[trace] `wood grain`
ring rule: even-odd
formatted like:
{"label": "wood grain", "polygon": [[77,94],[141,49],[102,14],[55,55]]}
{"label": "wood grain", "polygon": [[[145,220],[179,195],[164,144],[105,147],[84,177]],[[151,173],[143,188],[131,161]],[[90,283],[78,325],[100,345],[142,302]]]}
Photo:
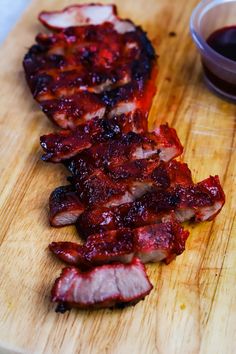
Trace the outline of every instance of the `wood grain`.
{"label": "wood grain", "polygon": [[[39,136],[52,130],[52,125],[47,120],[33,101],[25,82],[22,70],[22,58],[37,32],[43,30],[36,20],[38,12],[43,9],[59,9],[75,1],[37,1],[33,2],[1,48],[0,65],[1,177],[0,191],[1,215],[0,257],[1,261],[0,288],[1,305],[0,312],[0,353],[63,353],[151,354],[155,353],[162,354],[231,354],[235,352],[236,321],[236,248],[235,203],[235,126],[236,106],[219,99],[207,90],[202,81],[200,60],[189,35],[189,18],[196,1],[177,0],[173,2],[161,0],[115,1],[122,16],[130,18],[144,27],[160,55],[159,62],[158,92],[155,98],[150,117],[150,127],[168,121],[177,131],[185,148],[183,159],[190,164],[196,182],[210,175],[219,174],[228,200],[223,210],[213,222],[190,226],[191,232],[186,251],[169,265],[150,265],[147,270],[155,289],[145,300],[132,308],[112,311],[108,310],[85,312],[74,310],[63,315],[56,314],[49,301],[50,287],[63,265],[53,259],[47,250],[47,244],[53,240],[77,240],[74,227],[55,229],[48,227],[47,206],[49,192],[65,180],[65,174],[62,168],[42,163],[40,159]],[[171,31],[177,32],[173,38],[167,34]]]}

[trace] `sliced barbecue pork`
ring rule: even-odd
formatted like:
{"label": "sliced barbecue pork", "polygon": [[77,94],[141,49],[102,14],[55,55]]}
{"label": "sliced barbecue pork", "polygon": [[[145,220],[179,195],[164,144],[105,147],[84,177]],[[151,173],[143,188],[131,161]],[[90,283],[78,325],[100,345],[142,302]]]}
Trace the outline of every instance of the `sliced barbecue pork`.
{"label": "sliced barbecue pork", "polygon": [[[117,183],[101,170],[97,168],[94,172],[84,179],[69,178],[75,187],[80,199],[85,206],[90,207],[94,207],[100,205],[104,205],[108,206],[119,205],[131,201],[135,200],[135,191],[129,190],[129,186],[125,183]],[[143,193],[140,189],[137,192]]]}
{"label": "sliced barbecue pork", "polygon": [[69,130],[63,130],[58,133],[53,133],[46,135],[40,136],[40,143],[45,152],[45,153],[42,157],[43,161],[58,162],[68,159],[86,149],[90,148],[93,144],[105,142],[112,139],[120,137],[123,132],[125,134],[131,131],[138,133],[143,132],[147,130],[147,125],[140,115],[136,112],[133,116],[129,114],[125,115],[115,116],[111,119],[95,119],[91,122],[76,127],[73,131]]}
{"label": "sliced barbecue pork", "polygon": [[129,264],[114,264],[97,267],[87,272],[81,272],[78,268],[72,267],[64,268],[59,278],[57,278],[51,292],[52,297],[52,301],[58,303],[57,312],[62,312],[73,307],[84,309],[99,308],[131,305],[135,304],[149,294],[153,287],[146,274],[145,267],[137,257]]}
{"label": "sliced barbecue pork", "polygon": [[[69,179],[75,187],[80,199],[87,207],[106,206],[113,206],[131,202],[140,197],[153,187],[163,188],[167,188],[170,182],[169,173],[169,164],[160,162],[159,157],[155,159],[141,159],[135,160],[118,165],[113,165],[111,171],[108,164],[108,171],[103,171],[100,169],[91,170],[93,171],[86,176],[84,168],[82,171],[82,178],[81,175],[69,178]],[[185,170],[189,171],[187,166]]]}
{"label": "sliced barbecue pork", "polygon": [[34,97],[40,105],[44,113],[54,122],[61,127],[71,129],[80,124],[85,123],[97,117],[102,118],[106,115],[109,119],[116,115],[139,112],[147,122],[147,117],[155,91],[155,82],[157,71],[155,51],[143,30],[135,25],[130,21],[119,19],[116,14],[116,8],[112,5],[103,6],[90,4],[72,6],[60,12],[44,12],[40,14],[39,18],[43,24],[52,29],[53,33],[41,33],[37,35],[35,44],[29,50],[24,59],[23,64],[28,84]]}
{"label": "sliced barbecue pork", "polygon": [[[59,133],[45,135],[40,138],[41,145],[45,153],[42,158],[44,161],[59,162],[69,159],[74,156],[76,156],[80,153],[86,151],[87,156],[89,153],[90,158],[97,160],[99,158],[108,159],[121,155],[126,155],[128,160],[135,153],[137,158],[144,158],[158,152],[162,161],[168,161],[182,153],[183,148],[174,129],[169,127],[168,124],[162,125],[153,132],[137,133],[130,131],[122,126],[129,125],[126,120],[124,115],[120,117],[112,120],[112,125],[105,120],[97,121],[93,124],[89,124],[78,127],[73,131],[63,131]],[[89,151],[85,150],[92,147]]]}
{"label": "sliced barbecue pork", "polygon": [[56,188],[50,196],[49,201],[49,220],[51,225],[54,226],[69,225],[74,224],[79,216],[85,209],[82,203],[79,198],[78,194],[75,189],[72,185],[66,185],[68,186],[63,186]]}
{"label": "sliced barbecue pork", "polygon": [[[163,173],[159,167],[162,160],[167,161],[182,153],[182,147],[174,130],[168,127],[168,125],[162,125],[155,132],[138,134],[133,132],[123,134],[118,138],[95,144],[64,163],[72,174],[69,178],[70,182],[74,185],[81,202],[86,207],[94,207],[98,205],[112,206],[130,202],[141,196],[154,185],[159,186],[168,183],[168,180],[164,180]],[[55,200],[54,196],[55,192],[53,192],[49,200]],[[67,144],[63,149],[68,153]],[[53,210],[53,203],[49,208]],[[53,219],[55,213],[53,211]],[[60,141],[58,144],[61,147]],[[58,194],[56,189],[56,196]]]}
{"label": "sliced barbecue pork", "polygon": [[86,4],[70,6],[61,11],[41,12],[38,18],[48,31],[38,34],[34,45],[28,51],[23,61],[26,79],[33,96],[49,119],[64,130],[42,136],[40,142],[44,152],[42,159],[47,162],[62,163],[70,173],[68,180],[70,185],[58,187],[51,193],[49,201],[49,217],[51,226],[59,226],[75,224],[80,235],[86,240],[84,244],[68,242],[52,242],[49,246],[52,253],[71,266],[64,269],[52,288],[52,301],[58,303],[56,311],[64,312],[72,307],[86,309],[132,305],[145,297],[153,288],[147,276],[143,263],[164,261],[168,263],[184,251],[189,232],[184,230],[180,223],[188,220],[199,221],[212,220],[219,212],[226,201],[218,176],[208,178],[196,184],[192,180],[191,172],[186,164],[172,159],[182,154],[183,148],[174,130],[167,125],[162,125],[153,132],[148,131],[148,115],[156,88],[157,65],[155,51],[145,32],[130,21],[119,19],[115,5]]}
{"label": "sliced barbecue pork", "polygon": [[80,215],[76,223],[77,228],[80,235],[86,238],[90,235],[111,230],[115,230],[121,228],[134,228],[160,222],[161,218],[173,210],[178,220],[182,222],[190,220],[199,221],[211,220],[219,213],[225,202],[225,196],[219,181],[218,176],[212,177],[212,176],[194,185],[180,185],[167,189],[154,189],[148,192],[133,202],[124,204],[114,207],[101,207],[92,209],[88,209]]}
{"label": "sliced barbecue pork", "polygon": [[[80,184],[80,191],[77,185],[77,192],[75,186],[63,186],[55,189],[52,193],[49,200],[50,222],[52,226],[62,226],[74,223],[76,218],[85,210],[88,204],[96,206],[97,200],[100,200],[99,208],[101,205],[101,201],[108,195],[111,201],[106,202],[112,205],[118,205],[130,201],[143,194],[154,185],[158,188],[166,189],[178,185],[192,185],[193,183],[190,170],[186,164],[173,160],[167,163],[159,160],[148,160],[135,160],[138,164],[135,169],[129,170],[129,176],[127,173],[119,178],[121,182],[119,183],[115,182],[109,183],[109,178],[99,170],[97,176],[92,174],[90,179],[85,179],[83,184]],[[81,163],[78,172],[80,171],[80,176],[86,176],[94,170],[89,168],[85,163]],[[89,211],[89,220],[94,213]],[[97,215],[97,209],[95,208],[95,215]],[[125,178],[125,183],[121,181]],[[79,168],[77,163],[76,169]],[[76,202],[78,199],[78,205]]]}
{"label": "sliced barbecue pork", "polygon": [[168,263],[175,257],[183,252],[185,248],[185,243],[190,232],[184,230],[178,222],[171,216],[162,219],[160,223],[132,229],[120,229],[90,236],[84,245],[80,245],[72,242],[54,242],[50,244],[49,248],[58,258],[72,265],[83,266],[91,266],[118,261],[124,263],[130,262],[135,255],[144,263],[153,262],[158,262],[164,260]]}

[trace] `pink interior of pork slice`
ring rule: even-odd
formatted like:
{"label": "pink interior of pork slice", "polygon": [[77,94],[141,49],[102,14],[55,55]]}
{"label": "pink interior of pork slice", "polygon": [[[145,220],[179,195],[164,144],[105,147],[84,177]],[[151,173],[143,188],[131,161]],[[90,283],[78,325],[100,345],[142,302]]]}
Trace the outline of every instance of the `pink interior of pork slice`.
{"label": "pink interior of pork slice", "polygon": [[135,229],[134,230],[135,234],[134,241],[135,255],[141,259],[143,263],[158,262],[164,260],[168,263],[185,250],[185,244],[187,239],[189,235],[188,231],[183,229],[183,228],[175,219],[172,214],[171,214],[163,218],[161,223],[157,224],[149,225]]}
{"label": "pink interior of pork slice", "polygon": [[57,227],[60,226],[70,225],[75,223],[79,216],[85,209],[79,198],[79,197],[72,185],[68,185],[66,186],[62,186],[55,189],[51,194],[49,200],[49,219],[51,226]]}
{"label": "pink interior of pork slice", "polygon": [[90,308],[113,307],[121,304],[126,305],[135,303],[139,301],[149,294],[152,289],[152,285],[147,277],[144,265],[136,258],[129,264],[124,265],[120,264],[105,265],[100,267],[97,267],[87,272],[81,272],[78,268],[72,267],[64,268],[59,278],[56,280],[51,292],[52,296],[52,301],[59,303],[58,312],[61,308],[60,304],[68,305],[70,307],[77,307],[83,309]]}
{"label": "pink interior of pork slice", "polygon": [[75,26],[99,25],[104,23],[109,22],[113,23],[116,30],[120,33],[128,32],[134,30],[134,26],[130,21],[120,20],[117,16],[116,5],[88,4],[84,4],[82,5],[74,5],[66,7],[63,11],[44,11],[39,14],[39,20],[47,27],[51,29],[57,30]]}

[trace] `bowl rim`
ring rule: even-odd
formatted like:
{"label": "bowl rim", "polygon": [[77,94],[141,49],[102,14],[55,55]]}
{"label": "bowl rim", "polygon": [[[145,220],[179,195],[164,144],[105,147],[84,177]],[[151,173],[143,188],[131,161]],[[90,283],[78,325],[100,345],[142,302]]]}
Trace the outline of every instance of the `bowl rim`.
{"label": "bowl rim", "polygon": [[[201,15],[202,13],[206,13],[211,9],[221,4],[228,3],[236,3],[236,0],[202,0],[194,9],[191,15],[190,22],[190,31],[193,39],[198,48],[207,56],[210,56],[214,58],[212,59],[225,67],[226,66],[227,66],[227,70],[233,71],[235,74],[236,68],[236,62],[230,59],[225,57],[219,53],[209,46],[209,45],[206,41],[199,33],[195,26],[195,23]],[[236,25],[236,20],[235,22],[235,27]]]}

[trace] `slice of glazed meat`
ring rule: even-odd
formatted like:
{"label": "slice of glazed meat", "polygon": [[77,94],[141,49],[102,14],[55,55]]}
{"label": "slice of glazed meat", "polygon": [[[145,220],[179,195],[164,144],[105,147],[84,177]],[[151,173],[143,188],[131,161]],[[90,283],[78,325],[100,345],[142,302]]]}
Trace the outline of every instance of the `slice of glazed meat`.
{"label": "slice of glazed meat", "polygon": [[42,157],[43,161],[60,162],[70,158],[90,147],[94,144],[105,142],[115,138],[121,138],[122,133],[126,134],[131,131],[138,133],[145,132],[148,126],[137,111],[135,114],[131,115],[131,114],[116,116],[110,119],[105,118],[103,119],[94,119],[93,121],[86,124],[82,124],[74,129],[73,131],[69,130],[63,130],[58,133],[53,133],[46,135],[40,136],[40,143],[45,153]]}
{"label": "slice of glazed meat", "polygon": [[116,16],[116,8],[111,5],[107,6],[97,5],[80,5],[70,7],[60,12],[42,13],[39,17],[42,23],[55,31],[48,34],[39,34],[36,38],[36,44],[30,48],[24,59],[23,64],[27,81],[33,95],[40,105],[44,113],[60,127],[71,129],[96,117],[103,118],[106,114],[109,119],[116,115],[139,112],[146,121],[155,91],[155,82],[157,71],[155,52],[145,33],[140,27],[136,27],[131,21],[121,20]]}
{"label": "slice of glazed meat", "polygon": [[90,148],[77,155],[69,161],[65,163],[73,177],[68,180],[75,186],[82,202],[89,207],[94,207],[98,205],[114,206],[132,201],[141,196],[154,185],[159,187],[166,184],[168,181],[160,178],[160,170],[159,165],[162,160],[166,161],[170,160],[182,152],[182,147],[176,135],[175,131],[164,125],[159,128],[156,133],[148,133],[138,134],[131,132],[124,134],[118,139],[110,140],[104,143],[94,145]]}
{"label": "slice of glazed meat", "polygon": [[75,156],[94,145],[90,151],[86,151],[86,155],[89,154],[91,158],[97,160],[98,158],[111,159],[113,156],[124,155],[129,159],[129,154],[136,152],[136,158],[142,158],[150,156],[149,150],[151,150],[151,154],[158,152],[162,161],[168,161],[175,157],[179,156],[183,152],[183,148],[174,129],[169,127],[168,124],[162,125],[153,132],[136,133],[129,130],[130,123],[134,126],[132,118],[127,121],[125,115],[119,117],[115,117],[109,122],[106,120],[97,121],[93,124],[88,124],[77,128],[73,131],[63,131],[59,133],[45,135],[40,138],[41,145],[45,153],[42,158],[44,161],[59,162],[69,159]]}
{"label": "slice of glazed meat", "polygon": [[144,263],[164,261],[168,263],[185,250],[185,243],[190,232],[184,230],[179,223],[175,220],[173,215],[162,219],[160,223],[133,229],[121,229],[90,236],[84,245],[80,245],[72,242],[54,242],[49,245],[50,250],[60,259],[72,265],[92,267],[91,266],[118,261],[124,263],[130,262],[135,255]]}
{"label": "slice of glazed meat", "polygon": [[[134,162],[121,165],[115,177],[113,173],[106,173],[100,169],[93,170],[89,175],[84,178],[79,177],[68,177],[69,180],[75,188],[80,199],[88,208],[97,207],[97,205],[104,206],[114,206],[133,201],[149,190],[154,186],[159,187],[164,186],[169,182],[158,179],[158,167],[160,163],[159,159],[151,160],[143,159],[145,160],[135,160]],[[86,172],[82,171],[84,177]],[[129,172],[128,170],[128,166],[129,164]]]}
{"label": "slice of glazed meat", "polygon": [[78,268],[72,267],[64,268],[59,278],[57,278],[51,292],[51,298],[53,302],[57,302],[58,304],[56,311],[62,312],[73,307],[84,309],[98,308],[133,305],[135,304],[149,294],[153,287],[146,274],[145,267],[137,257],[129,264],[115,264],[98,267],[86,272],[81,272]]}
{"label": "slice of glazed meat", "polygon": [[[158,159],[154,160],[145,160],[140,160],[136,169],[129,170],[129,176],[126,169],[125,175],[119,175],[120,182],[112,181],[98,169],[97,175],[91,174],[90,179],[86,179],[77,186],[77,192],[75,186],[65,186],[57,188],[52,193],[49,200],[50,218],[50,222],[52,226],[62,226],[74,223],[76,218],[85,210],[88,204],[96,206],[98,199],[100,202],[100,208],[102,202],[106,198],[110,199],[110,205],[118,205],[132,200],[144,193],[154,185],[157,188],[169,188],[178,185],[189,185],[193,184],[190,170],[186,164],[173,160],[167,163],[163,162]],[[94,170],[82,161],[80,165],[80,176],[87,176]],[[121,183],[125,177],[125,182]],[[74,201],[71,204],[71,198]],[[95,214],[98,212],[95,208]],[[118,167],[122,170],[121,166]]]}
{"label": "slice of glazed meat", "polygon": [[167,162],[161,161],[159,157],[148,159],[139,159],[131,161],[124,162],[123,164],[115,163],[107,165],[107,171],[108,175],[112,177],[112,179],[118,182],[121,181],[125,181],[125,183],[132,184],[134,181],[134,188],[135,186],[135,180],[137,185],[140,183],[145,183],[147,187],[150,186],[155,186],[155,188],[161,188],[165,189],[172,186],[181,185],[189,185],[193,184],[191,172],[187,164],[174,160]]}
{"label": "slice of glazed meat", "polygon": [[55,189],[51,194],[49,200],[49,219],[51,226],[56,226],[54,227],[62,226],[74,224],[79,216],[85,209],[75,189],[71,184],[66,186],[62,186]]}
{"label": "slice of glazed meat", "polygon": [[[101,169],[89,170],[82,169],[79,176],[69,178],[69,179],[75,187],[80,199],[86,206],[91,208],[99,206],[113,206],[134,201],[153,188],[168,188],[177,176],[171,176],[171,172],[173,164],[170,164],[160,161],[158,157],[154,159],[140,159],[117,165],[108,166],[107,171],[102,171]],[[186,178],[190,184],[192,182],[191,173],[188,176],[189,170],[185,164]],[[178,164],[183,168],[182,163]]]}
{"label": "slice of glazed meat", "polygon": [[117,183],[113,180],[100,169],[93,171],[89,176],[84,179],[69,178],[75,187],[81,201],[88,207],[92,207],[100,205],[107,205],[105,206],[114,205],[118,205],[134,200],[135,196],[129,190],[129,186],[125,183]]}
{"label": "slice of glazed meat", "polygon": [[157,189],[146,193],[141,197],[133,202],[124,204],[114,207],[107,208],[103,207],[87,210],[81,214],[76,223],[77,229],[81,236],[86,237],[93,234],[126,227],[130,228],[142,226],[160,222],[161,218],[172,211],[174,211],[177,218],[180,222],[191,220],[198,222],[201,221],[211,220],[219,213],[225,202],[225,196],[219,181],[218,176],[212,177],[202,181],[195,185],[178,185],[169,189]]}
{"label": "slice of glazed meat", "polygon": [[180,199],[180,208],[176,210],[176,215],[179,221],[184,221],[189,219],[192,212],[192,217],[196,222],[205,221],[209,221],[213,220],[220,211],[225,203],[225,195],[219,180],[219,176],[210,176],[210,177],[200,182],[194,186],[185,189],[179,186],[177,190],[177,194]]}

